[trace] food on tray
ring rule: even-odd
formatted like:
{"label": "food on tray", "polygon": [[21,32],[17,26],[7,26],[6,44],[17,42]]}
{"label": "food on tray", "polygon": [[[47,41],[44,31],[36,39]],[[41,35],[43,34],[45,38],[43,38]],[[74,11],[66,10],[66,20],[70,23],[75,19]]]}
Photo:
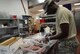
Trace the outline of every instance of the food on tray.
{"label": "food on tray", "polygon": [[40,49],[42,49],[38,46],[31,46],[30,49],[36,51]]}
{"label": "food on tray", "polygon": [[25,48],[29,48],[31,46],[27,44],[21,44],[20,47],[21,49]]}
{"label": "food on tray", "polygon": [[32,46],[35,45],[40,45],[42,44],[38,41],[33,39],[24,39],[24,43],[23,44]]}

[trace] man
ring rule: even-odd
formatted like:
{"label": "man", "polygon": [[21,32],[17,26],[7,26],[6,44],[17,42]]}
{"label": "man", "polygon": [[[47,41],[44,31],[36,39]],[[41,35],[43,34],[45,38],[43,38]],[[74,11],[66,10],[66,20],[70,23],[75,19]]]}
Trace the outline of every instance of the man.
{"label": "man", "polygon": [[57,54],[75,54],[76,52],[77,44],[75,38],[77,31],[76,33],[76,28],[74,18],[72,12],[66,8],[62,6],[58,6],[54,1],[55,0],[48,0],[45,2],[44,9],[47,14],[48,15],[52,14],[56,14],[56,35],[52,36],[48,38],[47,37],[45,38],[46,40],[49,39],[51,40],[58,39],[59,41],[58,49]]}

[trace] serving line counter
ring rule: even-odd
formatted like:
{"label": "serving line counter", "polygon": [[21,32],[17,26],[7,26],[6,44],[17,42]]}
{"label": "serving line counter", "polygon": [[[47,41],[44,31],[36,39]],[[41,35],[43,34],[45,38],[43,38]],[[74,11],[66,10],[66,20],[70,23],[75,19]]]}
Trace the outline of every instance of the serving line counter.
{"label": "serving line counter", "polygon": [[55,54],[57,48],[57,44],[59,44],[57,42],[59,41],[57,40],[49,40],[48,42],[44,41],[46,42],[45,44],[42,40],[44,39],[46,34],[43,35],[42,33],[38,33],[34,35],[32,35],[23,39],[23,44],[20,46],[24,53],[25,54],[51,54],[49,53],[53,54],[51,53]]}

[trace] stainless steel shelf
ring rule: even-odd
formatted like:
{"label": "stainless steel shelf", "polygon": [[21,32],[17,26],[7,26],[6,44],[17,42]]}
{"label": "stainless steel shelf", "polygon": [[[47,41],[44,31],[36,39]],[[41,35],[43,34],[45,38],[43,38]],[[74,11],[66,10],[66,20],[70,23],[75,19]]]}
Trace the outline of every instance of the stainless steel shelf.
{"label": "stainless steel shelf", "polygon": [[28,28],[26,27],[22,27],[19,29]]}
{"label": "stainless steel shelf", "polygon": [[47,23],[42,23],[45,24],[54,24],[55,25],[57,23],[53,22],[49,22]]}
{"label": "stainless steel shelf", "polygon": [[0,27],[0,29],[4,29],[5,28],[5,29],[10,28],[19,28],[16,26],[7,26],[9,27]]}
{"label": "stainless steel shelf", "polygon": [[51,18],[49,17],[55,18],[56,16],[56,14],[54,14],[50,15],[40,16],[40,18]]}

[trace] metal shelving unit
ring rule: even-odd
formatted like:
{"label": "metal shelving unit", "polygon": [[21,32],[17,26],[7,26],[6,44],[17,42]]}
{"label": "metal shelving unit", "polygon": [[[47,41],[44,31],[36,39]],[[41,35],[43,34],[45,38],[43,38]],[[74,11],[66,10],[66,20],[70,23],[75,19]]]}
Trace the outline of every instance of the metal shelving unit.
{"label": "metal shelving unit", "polygon": [[[0,18],[0,40],[2,43],[4,40],[6,40],[14,36],[16,37],[16,36],[19,36],[19,37],[26,37],[29,33],[26,32],[29,32],[29,23],[28,23],[29,19],[31,16],[24,15],[25,17],[22,17],[22,19],[18,19],[17,17],[16,19],[12,19],[12,18]],[[25,20],[27,20],[27,22],[26,22],[27,24],[25,24]],[[27,34],[26,33],[27,33]]]}
{"label": "metal shelving unit", "polygon": [[16,26],[10,26],[8,27],[0,27],[0,29],[4,29],[13,28],[19,28]]}
{"label": "metal shelving unit", "polygon": [[56,28],[56,14],[53,15],[52,13],[51,15],[39,16],[44,19],[45,19],[46,22],[42,24],[48,25],[50,27],[51,31],[55,31],[56,30],[55,26]]}
{"label": "metal shelving unit", "polygon": [[[32,16],[24,15],[23,14],[22,19],[18,19],[18,29],[19,35],[20,37],[24,37],[28,36],[29,32],[29,23],[28,22],[31,17]],[[26,21],[25,22],[25,20],[26,20]]]}
{"label": "metal shelving unit", "polygon": [[0,18],[0,43],[12,37],[16,37],[20,34],[18,34],[19,32],[18,31],[17,20],[18,19],[14,20],[10,18]]}

